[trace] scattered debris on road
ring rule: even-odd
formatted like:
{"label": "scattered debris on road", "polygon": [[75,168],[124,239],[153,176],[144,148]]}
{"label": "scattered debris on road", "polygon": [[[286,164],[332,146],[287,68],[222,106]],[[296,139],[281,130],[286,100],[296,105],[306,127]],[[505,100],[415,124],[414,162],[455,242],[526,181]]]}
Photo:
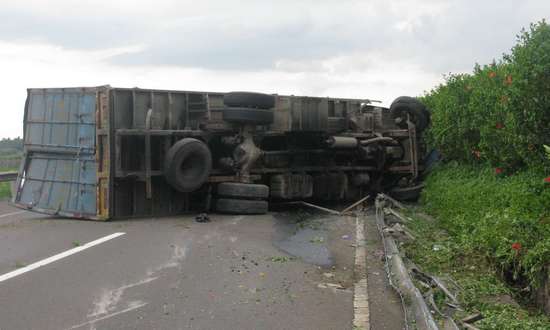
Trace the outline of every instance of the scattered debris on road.
{"label": "scattered debris on road", "polygon": [[297,201],[293,202],[290,202],[282,203],[282,205],[300,205],[316,209],[332,214],[337,215],[341,215],[341,213],[339,211],[323,207],[310,203],[303,201]]}
{"label": "scattered debris on road", "polygon": [[274,256],[269,259],[272,262],[285,263],[283,262],[293,261],[297,259],[293,257],[283,256]]}
{"label": "scattered debris on road", "polygon": [[198,214],[195,218],[195,221],[201,223],[205,223],[210,222],[210,218],[209,218],[208,214],[204,213],[200,213],[202,214]]}
{"label": "scattered debris on road", "polygon": [[341,290],[345,290],[346,288],[339,284],[333,283],[320,283],[316,286],[319,288],[324,289],[330,288],[331,289]]}

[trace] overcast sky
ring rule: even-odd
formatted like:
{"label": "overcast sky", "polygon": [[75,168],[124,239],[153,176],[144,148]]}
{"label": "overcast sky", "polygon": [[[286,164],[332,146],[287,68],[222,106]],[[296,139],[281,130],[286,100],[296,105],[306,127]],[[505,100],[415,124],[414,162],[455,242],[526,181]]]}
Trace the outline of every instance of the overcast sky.
{"label": "overcast sky", "polygon": [[401,95],[419,95],[441,82],[443,73],[471,72],[474,63],[486,63],[510,50],[520,29],[550,15],[550,0],[437,0],[417,1],[413,0],[313,1],[289,0],[256,1],[166,0],[145,1],[133,0],[0,0],[0,84],[3,117],[0,123],[0,137],[13,137],[21,135],[26,88],[92,86],[108,84],[112,86],[214,91],[249,90],[283,94],[381,99],[386,103]]}

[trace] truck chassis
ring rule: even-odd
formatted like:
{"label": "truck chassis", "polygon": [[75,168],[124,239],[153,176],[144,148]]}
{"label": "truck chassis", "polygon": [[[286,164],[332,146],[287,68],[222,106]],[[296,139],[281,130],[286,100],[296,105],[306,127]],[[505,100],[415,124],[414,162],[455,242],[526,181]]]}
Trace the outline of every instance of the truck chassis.
{"label": "truck chassis", "polygon": [[192,211],[214,210],[231,213],[266,213],[268,201],[312,200],[324,202],[359,199],[370,192],[412,191],[409,198],[417,195],[426,149],[420,134],[429,123],[429,112],[416,100],[405,97],[397,98],[389,109],[375,106],[371,100],[274,95],[244,92],[221,93],[117,88],[103,86],[90,88],[29,89],[24,118],[25,155],[20,167],[14,204],[19,207],[40,212],[78,218],[105,220],[115,218],[174,215]]}

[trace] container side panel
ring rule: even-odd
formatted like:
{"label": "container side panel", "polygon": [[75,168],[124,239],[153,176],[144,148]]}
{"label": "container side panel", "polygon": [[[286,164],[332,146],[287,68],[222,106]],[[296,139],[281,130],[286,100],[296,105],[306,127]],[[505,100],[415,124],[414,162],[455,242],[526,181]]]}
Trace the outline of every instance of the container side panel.
{"label": "container side panel", "polygon": [[132,112],[133,109],[132,92],[128,91],[115,91],[116,94],[114,108],[117,110],[114,112],[115,118],[115,127],[127,129],[132,128],[132,123],[133,119]]}
{"label": "container side panel", "polygon": [[81,216],[88,215],[95,215],[96,206],[95,195],[95,173],[86,169],[95,167],[95,158],[78,157],[68,154],[56,154],[52,158],[52,154],[40,153],[31,153],[28,158],[28,165],[20,191],[20,201],[29,207],[57,212],[73,213]]}
{"label": "container side panel", "polygon": [[25,155],[21,169],[18,191],[14,200],[16,204],[40,212],[84,218],[95,218],[97,214],[96,191],[96,178],[97,164],[95,159],[96,129],[95,125],[96,111],[96,89],[72,88],[70,89],[29,89],[26,111],[24,149]]}
{"label": "container side panel", "polygon": [[284,96],[276,96],[276,105],[274,111],[274,122],[271,126],[272,131],[286,132],[291,130],[292,125],[291,108],[291,98]]}
{"label": "container side panel", "polygon": [[133,128],[145,128],[146,117],[147,111],[151,108],[150,97],[151,94],[148,92],[136,92],[135,95],[134,114],[133,112],[134,119]]}
{"label": "container side panel", "polygon": [[31,91],[28,96],[32,99],[29,103],[27,122],[25,124],[25,144],[30,147],[37,148],[48,148],[52,147],[60,150],[75,151],[83,149],[88,152],[93,152],[95,145],[95,95],[85,94],[77,94],[73,92],[50,92],[46,91]]}

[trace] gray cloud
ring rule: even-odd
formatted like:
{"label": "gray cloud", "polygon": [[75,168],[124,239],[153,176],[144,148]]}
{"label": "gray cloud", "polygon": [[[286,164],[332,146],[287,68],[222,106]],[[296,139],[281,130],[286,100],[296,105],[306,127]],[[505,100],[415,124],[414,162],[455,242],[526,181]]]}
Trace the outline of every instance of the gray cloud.
{"label": "gray cloud", "polygon": [[118,64],[146,64],[187,66],[214,69],[255,70],[272,69],[277,60],[304,60],[313,61],[340,55],[359,50],[375,49],[384,39],[386,31],[370,29],[356,25],[352,28],[335,25],[318,26],[313,23],[296,21],[283,26],[263,27],[239,27],[231,33],[225,33],[223,25],[208,26],[208,22],[203,26],[193,26],[186,29],[169,31],[165,33],[171,37],[154,40],[143,52],[122,55],[112,60]]}
{"label": "gray cloud", "polygon": [[[349,54],[365,55],[376,53],[388,61],[407,61],[429,72],[469,71],[476,61],[485,63],[509,50],[520,28],[550,12],[550,2],[529,0],[518,3],[512,0],[470,1],[449,0],[445,1],[387,3],[382,1],[294,2],[283,1],[273,4],[244,3],[241,10],[223,3],[206,8],[178,7],[165,18],[140,14],[116,15],[79,14],[49,15],[17,9],[0,11],[0,39],[11,41],[37,41],[49,43],[68,49],[98,49],[139,44],[144,46],[141,51],[122,54],[109,59],[110,63],[123,66],[142,65],[192,67],[221,70],[260,71],[277,69],[276,63],[283,61],[302,64],[285,66],[283,70],[319,70],[318,62]],[[360,70],[367,71],[374,62],[365,61]],[[419,11],[415,7],[428,8]]]}
{"label": "gray cloud", "polygon": [[487,63],[496,58],[500,58],[503,53],[508,53],[515,42],[515,37],[523,27],[528,27],[530,23],[548,17],[550,10],[550,2],[542,1],[524,1],[520,4],[512,1],[490,1],[474,3],[473,2],[449,1],[450,5],[445,15],[424,16],[420,20],[421,24],[414,27],[406,44],[407,48],[411,49],[411,55],[415,61],[424,65],[426,69],[445,73],[451,71],[467,71],[471,70],[475,62]]}
{"label": "gray cloud", "polygon": [[106,17],[79,15],[65,15],[53,17],[20,10],[0,10],[0,39],[4,41],[35,42],[50,43],[57,46],[69,49],[98,49],[115,47],[140,40],[140,36],[146,36],[144,26],[127,18]]}

